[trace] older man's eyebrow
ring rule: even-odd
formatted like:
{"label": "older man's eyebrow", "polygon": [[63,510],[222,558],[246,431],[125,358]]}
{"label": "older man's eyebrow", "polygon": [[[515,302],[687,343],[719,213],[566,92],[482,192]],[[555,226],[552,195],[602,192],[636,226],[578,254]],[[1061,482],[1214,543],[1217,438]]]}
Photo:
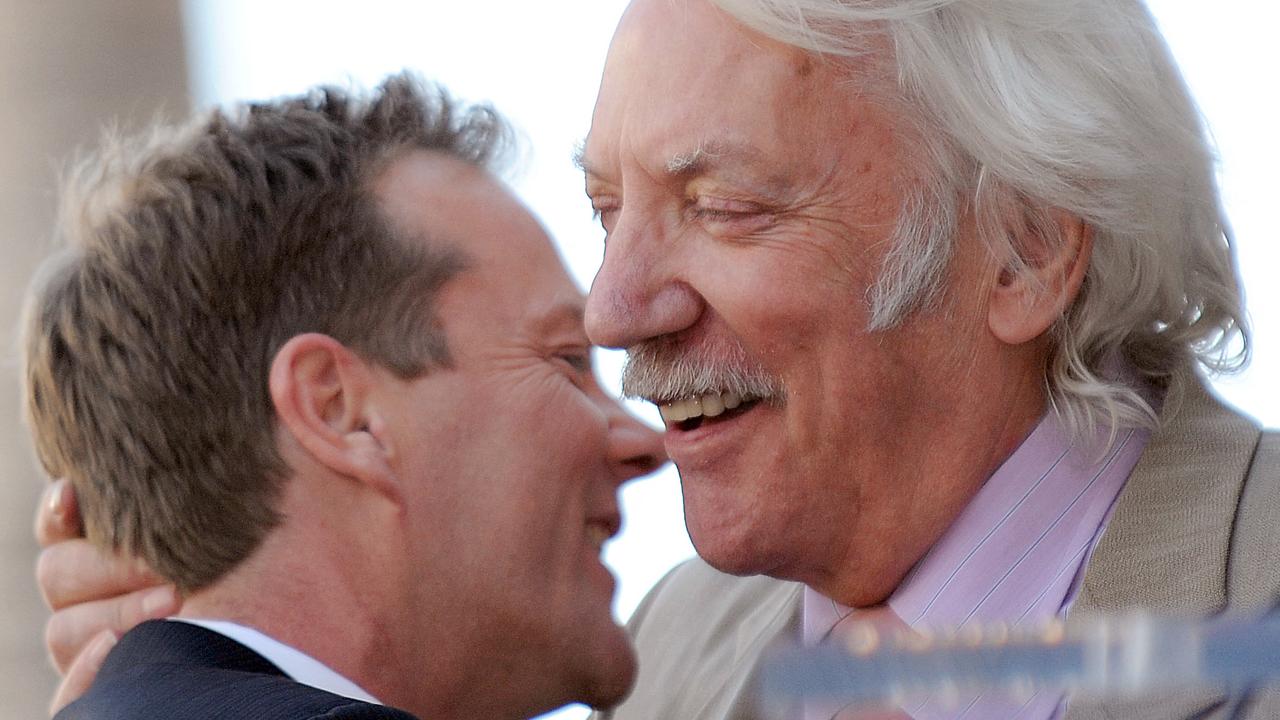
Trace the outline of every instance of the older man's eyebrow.
{"label": "older man's eyebrow", "polygon": [[762,154],[758,148],[744,143],[719,140],[706,140],[690,150],[673,154],[666,162],[664,168],[667,175],[675,177],[688,177],[703,174],[717,168],[742,169],[753,168],[758,164]]}
{"label": "older man's eyebrow", "polygon": [[[764,162],[765,155],[759,148],[743,142],[715,139],[709,139],[701,142],[690,150],[674,153],[661,165],[660,172],[673,179],[686,179],[715,171],[724,171],[732,175],[744,175],[748,173],[759,179],[762,169],[767,172],[766,182],[771,185],[775,183],[774,168]],[[600,177],[603,172],[586,158],[585,141],[581,141],[575,148],[571,158],[573,165],[590,177]]]}
{"label": "older man's eyebrow", "polygon": [[707,140],[689,151],[676,153],[670,156],[662,169],[668,180],[677,183],[688,183],[700,178],[708,178],[734,186],[741,190],[780,200],[788,192],[792,184],[784,159],[780,163],[776,158],[772,158],[755,146],[737,141]]}
{"label": "older man's eyebrow", "polygon": [[571,156],[571,161],[576,168],[586,174],[593,175],[597,174],[585,157],[586,147],[586,140],[582,139],[576,143]]}

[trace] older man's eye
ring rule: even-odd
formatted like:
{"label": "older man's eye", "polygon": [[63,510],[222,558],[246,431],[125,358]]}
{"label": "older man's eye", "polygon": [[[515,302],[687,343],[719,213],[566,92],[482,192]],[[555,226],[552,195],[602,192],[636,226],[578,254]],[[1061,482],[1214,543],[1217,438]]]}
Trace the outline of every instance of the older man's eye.
{"label": "older man's eye", "polygon": [[773,222],[773,215],[766,209],[754,203],[700,198],[688,205],[687,212],[690,220],[716,226],[723,226],[729,229],[749,231],[761,229]]}
{"label": "older man's eye", "polygon": [[593,199],[592,206],[592,216],[593,220],[600,222],[606,231],[610,230],[617,212],[619,208],[617,204],[606,199]]}
{"label": "older man's eye", "polygon": [[732,199],[707,195],[694,195],[687,200],[691,211],[698,216],[709,218],[727,218],[761,213],[762,209],[758,203],[742,200]]}
{"label": "older man's eye", "polygon": [[697,219],[712,221],[730,221],[741,217],[744,213],[717,208],[694,206],[692,213]]}

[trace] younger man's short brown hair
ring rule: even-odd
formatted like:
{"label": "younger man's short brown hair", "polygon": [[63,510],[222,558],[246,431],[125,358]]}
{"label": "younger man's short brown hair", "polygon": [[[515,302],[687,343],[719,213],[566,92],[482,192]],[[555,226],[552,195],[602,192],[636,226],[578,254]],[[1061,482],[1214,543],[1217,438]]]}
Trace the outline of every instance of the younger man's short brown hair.
{"label": "younger man's short brown hair", "polygon": [[274,440],[274,412],[266,384],[273,356],[288,339],[304,332],[322,332],[406,378],[449,364],[447,346],[430,309],[432,295],[465,264],[461,253],[437,242],[426,252],[400,240],[371,193],[372,182],[388,163],[412,149],[435,150],[481,166],[490,163],[508,136],[505,125],[490,109],[457,107],[445,92],[402,74],[390,78],[366,98],[327,87],[304,95],[212,113],[183,128],[157,129],[144,139],[109,141],[102,152],[81,165],[64,192],[60,237],[69,250],[51,262],[29,300],[25,333],[26,411],[41,463],[51,476],[69,478],[76,488],[88,537],[100,546],[134,553],[185,592],[207,586],[250,554],[279,519],[274,507],[286,470]]}

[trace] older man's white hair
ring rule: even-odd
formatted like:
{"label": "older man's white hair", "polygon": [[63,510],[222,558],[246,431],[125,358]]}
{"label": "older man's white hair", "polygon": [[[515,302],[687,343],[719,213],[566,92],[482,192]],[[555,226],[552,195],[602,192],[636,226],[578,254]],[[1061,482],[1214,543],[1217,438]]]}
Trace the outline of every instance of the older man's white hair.
{"label": "older man's white hair", "polygon": [[970,202],[982,237],[998,250],[1010,251],[1008,234],[998,230],[997,210],[1015,202],[1037,230],[1058,236],[1047,214],[1057,208],[1079,216],[1094,228],[1093,256],[1080,298],[1055,327],[1056,344],[1047,380],[1052,405],[1079,432],[1104,423],[1153,424],[1154,412],[1134,391],[1105,372],[1110,358],[1123,357],[1144,376],[1164,381],[1195,358],[1213,371],[1235,371],[1247,361],[1249,343],[1232,249],[1214,178],[1214,155],[1196,108],[1151,15],[1139,0],[712,0],[746,26],[791,45],[832,56],[886,58],[888,63],[853,63],[884,69],[905,117],[922,135],[927,180],[907,196],[884,272],[870,296],[873,329],[890,328],[912,312],[938,304],[958,216]]}

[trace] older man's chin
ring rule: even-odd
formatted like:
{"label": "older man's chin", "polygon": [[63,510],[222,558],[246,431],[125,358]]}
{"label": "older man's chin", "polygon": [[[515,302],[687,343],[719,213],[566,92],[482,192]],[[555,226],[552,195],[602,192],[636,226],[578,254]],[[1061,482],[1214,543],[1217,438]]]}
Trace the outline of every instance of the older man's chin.
{"label": "older man's chin", "polygon": [[697,471],[680,469],[685,525],[697,555],[714,569],[734,576],[773,575],[780,567],[784,549],[775,540],[786,533],[772,532],[768,529],[786,525],[770,513],[760,513],[758,506],[733,496],[732,487],[725,487],[725,483],[710,482]]}

